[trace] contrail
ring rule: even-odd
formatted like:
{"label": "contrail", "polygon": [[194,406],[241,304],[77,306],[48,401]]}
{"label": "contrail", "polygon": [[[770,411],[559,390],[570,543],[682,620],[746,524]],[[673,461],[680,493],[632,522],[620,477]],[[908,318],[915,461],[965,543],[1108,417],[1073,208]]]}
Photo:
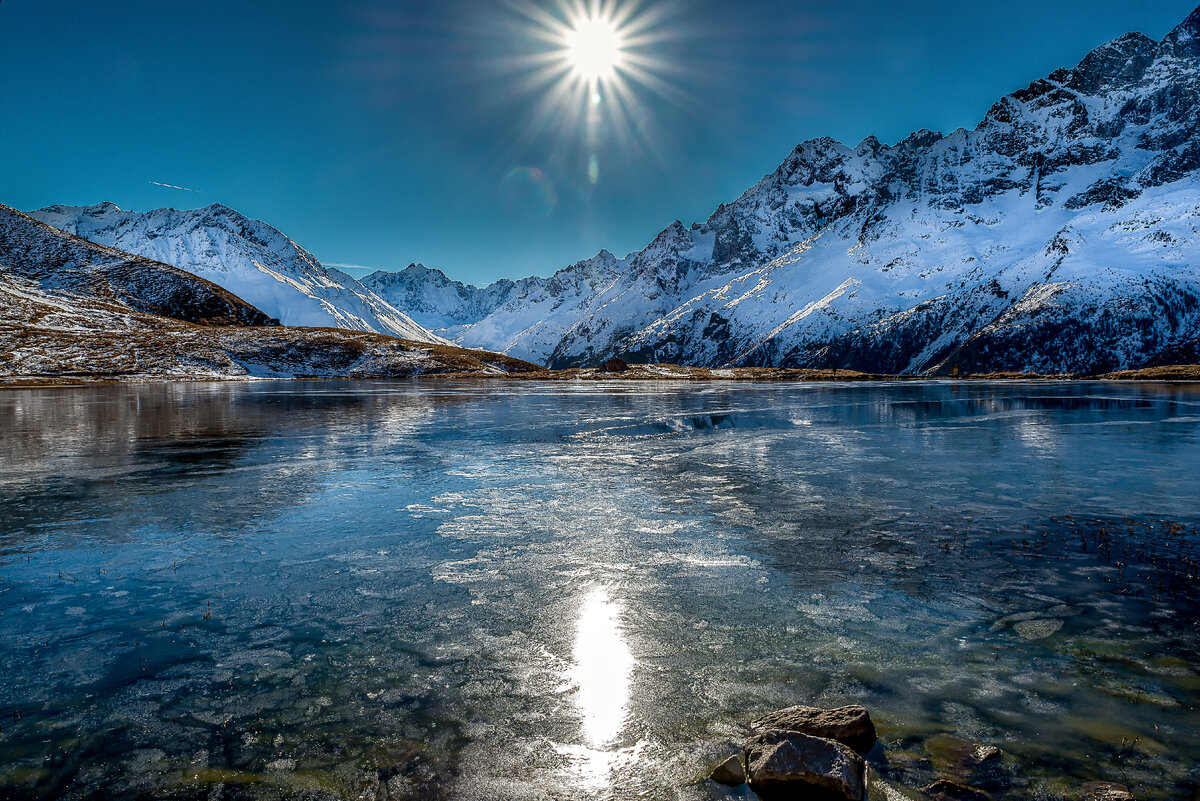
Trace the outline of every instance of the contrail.
{"label": "contrail", "polygon": [[185,191],[198,193],[202,191],[190,188],[153,181],[149,181],[150,184],[162,187]]}

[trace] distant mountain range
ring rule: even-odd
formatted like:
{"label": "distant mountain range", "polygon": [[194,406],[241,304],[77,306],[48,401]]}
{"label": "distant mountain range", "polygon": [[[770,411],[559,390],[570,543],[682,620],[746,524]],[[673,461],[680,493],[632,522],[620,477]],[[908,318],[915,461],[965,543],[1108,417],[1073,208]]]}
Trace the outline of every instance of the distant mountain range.
{"label": "distant mountain range", "polygon": [[1200,360],[1200,21],[1199,8],[1160,42],[1132,33],[1094,50],[1073,69],[1062,69],[998,101],[974,130],[917,133],[890,147],[871,137],[852,148],[826,138],[803,142],[773,171],[731,204],[723,204],[703,223],[669,225],[643,250],[618,258],[607,250],[552,275],[472,287],[418,264],[396,273],[376,272],[359,281],[326,267],[278,230],[219,205],[191,211],[126,212],[113,205],[45,208],[31,215],[66,232],[167,264],[209,280],[286,325],[331,326],[493,351],[554,367],[592,366],[616,355],[632,362],[670,362],[707,367],[758,366],[841,368],[877,373],[938,374],[969,372],[1090,373]]}

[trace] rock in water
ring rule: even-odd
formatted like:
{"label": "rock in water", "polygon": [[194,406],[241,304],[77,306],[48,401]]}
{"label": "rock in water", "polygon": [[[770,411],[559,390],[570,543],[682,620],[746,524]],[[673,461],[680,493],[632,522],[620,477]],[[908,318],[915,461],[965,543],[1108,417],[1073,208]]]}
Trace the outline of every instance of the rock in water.
{"label": "rock in water", "polygon": [[1043,639],[1052,635],[1062,628],[1065,621],[1058,619],[1039,619],[1014,623],[1013,629],[1022,639],[1033,640]]}
{"label": "rock in water", "polygon": [[968,786],[952,780],[940,779],[922,789],[922,792],[934,801],[992,801],[991,796],[987,793],[977,788]]}
{"label": "rock in water", "polygon": [[716,767],[709,776],[713,781],[723,785],[735,787],[745,783],[747,779],[740,755],[733,755]]}
{"label": "rock in water", "polygon": [[799,733],[793,733],[775,742],[765,739],[750,743],[747,759],[750,786],[758,796],[766,801],[779,799],[802,798],[806,801],[865,801],[867,794],[866,763],[847,746],[835,741]]}
{"label": "rock in water", "polygon": [[1120,784],[1104,782],[1088,782],[1082,786],[1080,801],[1133,801],[1133,797],[1126,786]]}
{"label": "rock in water", "polygon": [[796,706],[773,712],[754,721],[751,725],[754,729],[766,731],[796,732],[812,736],[835,740],[853,749],[860,754],[866,754],[873,748],[877,739],[877,732],[866,708],[859,705],[850,705],[832,709],[823,709],[805,706]]}
{"label": "rock in water", "polygon": [[977,744],[950,734],[942,733],[929,738],[922,745],[933,767],[938,773],[959,780],[967,785],[993,792],[1004,790],[1012,783],[1008,770],[1002,765],[1000,758],[1003,753],[995,746]]}

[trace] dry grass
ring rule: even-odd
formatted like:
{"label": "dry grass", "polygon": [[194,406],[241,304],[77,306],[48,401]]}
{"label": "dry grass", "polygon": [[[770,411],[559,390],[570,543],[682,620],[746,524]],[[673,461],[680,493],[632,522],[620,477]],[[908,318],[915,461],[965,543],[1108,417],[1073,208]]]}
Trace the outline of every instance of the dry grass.
{"label": "dry grass", "polygon": [[1120,381],[1186,381],[1193,382],[1200,381],[1200,365],[1173,365],[1133,370],[1120,371],[1101,376],[1102,379]]}
{"label": "dry grass", "polygon": [[384,335],[336,329],[268,327],[222,327],[194,325],[149,316],[122,330],[56,329],[36,325],[0,323],[0,380],[7,384],[61,383],[65,380],[159,380],[240,378],[244,376],[402,378],[441,373],[470,374],[496,374],[511,371],[540,371],[541,367],[502,355],[393,338]]}

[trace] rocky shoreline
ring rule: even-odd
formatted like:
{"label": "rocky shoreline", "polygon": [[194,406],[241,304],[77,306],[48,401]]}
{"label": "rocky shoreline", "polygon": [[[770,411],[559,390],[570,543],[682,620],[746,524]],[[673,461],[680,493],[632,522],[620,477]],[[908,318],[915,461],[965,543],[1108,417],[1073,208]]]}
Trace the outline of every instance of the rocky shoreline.
{"label": "rocky shoreline", "polygon": [[[799,705],[776,711],[752,721],[742,752],[730,756],[710,770],[707,780],[729,788],[747,788],[766,801],[992,801],[994,795],[1012,789],[1020,765],[995,745],[975,743],[945,732],[924,740],[883,743],[867,709],[857,704],[828,709]],[[1133,801],[1133,796],[1125,785],[1100,781],[1084,782],[1073,796],[1081,801]]]}
{"label": "rocky shoreline", "polygon": [[677,381],[797,382],[966,381],[1093,381],[1200,382],[1200,365],[1181,365],[1131,370],[1097,375],[1020,373],[991,373],[948,375],[922,375],[880,374],[840,369],[775,368],[709,368],[670,364],[627,364],[620,360],[611,360],[603,366],[594,368],[544,369],[495,375],[461,374],[448,373],[429,377],[448,378],[478,378],[532,381]]}
{"label": "rocky shoreline", "polygon": [[[424,344],[408,343],[411,347],[433,357],[418,369],[409,366],[404,370],[340,374],[334,371],[309,375],[247,376],[119,373],[77,373],[0,376],[0,387],[45,387],[140,382],[281,380],[404,380],[408,379],[538,381],[706,382],[725,381],[748,383],[968,381],[1045,381],[1066,382],[1089,381],[1140,382],[1200,382],[1200,365],[1181,365],[1122,371],[1100,375],[998,373],[943,376],[875,374],[848,370],[827,370],[780,368],[738,368],[716,369],[668,364],[626,364],[617,360],[599,368],[545,369],[495,354],[478,352],[478,359],[471,359],[475,352]],[[382,337],[345,332],[358,338]],[[468,362],[471,371],[459,369]]]}

